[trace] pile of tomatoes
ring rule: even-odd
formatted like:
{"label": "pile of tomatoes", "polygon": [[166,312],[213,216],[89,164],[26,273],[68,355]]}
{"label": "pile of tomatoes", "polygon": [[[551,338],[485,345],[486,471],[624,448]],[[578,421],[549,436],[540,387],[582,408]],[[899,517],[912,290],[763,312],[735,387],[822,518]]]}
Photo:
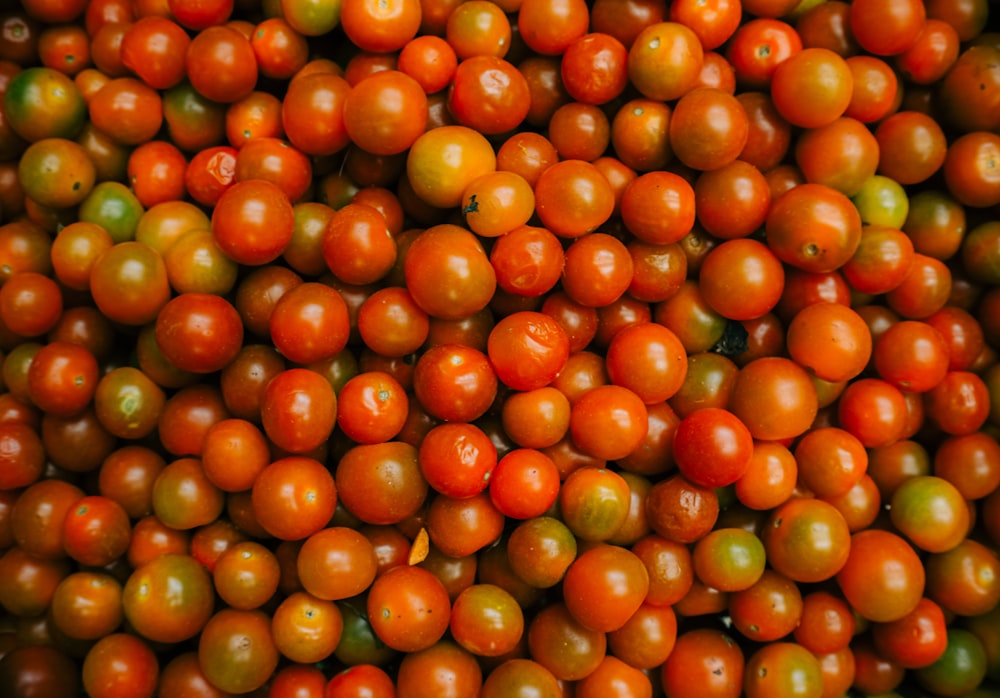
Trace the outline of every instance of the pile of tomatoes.
{"label": "pile of tomatoes", "polygon": [[847,695],[1000,696],[1000,34],[988,33],[989,0],[20,0],[0,6],[0,695],[11,697],[203,698],[234,695],[309,698],[836,698]]}

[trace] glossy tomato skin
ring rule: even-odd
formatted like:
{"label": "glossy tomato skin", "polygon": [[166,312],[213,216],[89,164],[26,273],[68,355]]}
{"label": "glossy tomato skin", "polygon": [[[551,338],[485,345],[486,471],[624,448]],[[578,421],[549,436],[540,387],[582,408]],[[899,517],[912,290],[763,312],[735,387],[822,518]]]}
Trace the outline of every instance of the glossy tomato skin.
{"label": "glossy tomato skin", "polygon": [[288,197],[277,185],[263,180],[248,180],[233,185],[220,197],[212,214],[212,229],[217,242],[224,252],[235,261],[242,264],[259,265],[272,261],[278,257],[290,241],[294,226],[294,214]]}
{"label": "glossy tomato skin", "polygon": [[235,358],[242,344],[243,330],[237,311],[228,301],[214,294],[187,293],[175,297],[163,307],[157,317],[156,326],[157,343],[167,359],[179,369],[199,373],[212,373],[220,370]]}
{"label": "glossy tomato skin", "polygon": [[215,603],[211,577],[195,559],[185,554],[169,554],[154,559],[134,571],[126,582],[123,593],[123,602],[126,617],[139,634],[155,642],[178,642],[196,635],[212,615]]}

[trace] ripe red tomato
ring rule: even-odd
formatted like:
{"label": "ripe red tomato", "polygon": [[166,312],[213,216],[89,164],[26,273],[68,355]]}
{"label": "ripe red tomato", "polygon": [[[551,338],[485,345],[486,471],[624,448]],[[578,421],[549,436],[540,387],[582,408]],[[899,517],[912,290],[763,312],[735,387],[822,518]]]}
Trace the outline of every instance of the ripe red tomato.
{"label": "ripe red tomato", "polygon": [[414,652],[431,646],[443,636],[449,625],[451,603],[446,590],[439,579],[423,568],[412,566],[399,566],[387,571],[374,582],[369,591],[367,599],[368,614],[373,629],[381,641],[400,651]]}
{"label": "ripe red tomato", "polygon": [[262,471],[254,481],[252,492],[253,510],[258,523],[273,536],[283,540],[301,540],[320,530],[330,522],[336,506],[336,486],[333,476],[319,461],[303,456],[288,456],[272,463]]}
{"label": "ripe red tomato", "polygon": [[680,472],[691,482],[704,487],[722,487],[734,483],[746,472],[751,460],[753,449],[753,438],[750,431],[732,412],[717,407],[708,407],[694,410],[680,421],[674,435],[674,458]]}
{"label": "ripe red tomato", "polygon": [[852,535],[849,554],[846,562],[836,576],[838,584],[845,597],[858,614],[867,619],[878,622],[891,622],[904,617],[916,608],[924,592],[926,574],[920,559],[912,547],[900,536],[889,531],[870,529]]}

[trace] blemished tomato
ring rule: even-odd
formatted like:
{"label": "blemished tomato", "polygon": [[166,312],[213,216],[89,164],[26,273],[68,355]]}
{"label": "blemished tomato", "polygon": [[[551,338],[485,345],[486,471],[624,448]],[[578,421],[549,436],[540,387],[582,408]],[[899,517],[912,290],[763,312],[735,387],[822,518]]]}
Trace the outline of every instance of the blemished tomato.
{"label": "blemished tomato", "polygon": [[744,669],[744,655],[739,645],[732,637],[720,630],[705,628],[690,630],[678,636],[673,650],[661,670],[663,686],[671,696],[683,697],[708,696],[723,698],[735,698],[741,695],[743,689]]}

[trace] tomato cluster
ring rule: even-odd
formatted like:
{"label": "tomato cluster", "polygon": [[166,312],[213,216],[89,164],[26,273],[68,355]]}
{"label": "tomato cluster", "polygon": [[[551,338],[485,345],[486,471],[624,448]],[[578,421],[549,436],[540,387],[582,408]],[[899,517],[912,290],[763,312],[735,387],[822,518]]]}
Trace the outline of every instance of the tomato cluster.
{"label": "tomato cluster", "polygon": [[21,0],[0,10],[0,696],[367,698],[836,698],[847,695],[990,696],[1000,687],[1000,34],[988,33],[989,0]]}

